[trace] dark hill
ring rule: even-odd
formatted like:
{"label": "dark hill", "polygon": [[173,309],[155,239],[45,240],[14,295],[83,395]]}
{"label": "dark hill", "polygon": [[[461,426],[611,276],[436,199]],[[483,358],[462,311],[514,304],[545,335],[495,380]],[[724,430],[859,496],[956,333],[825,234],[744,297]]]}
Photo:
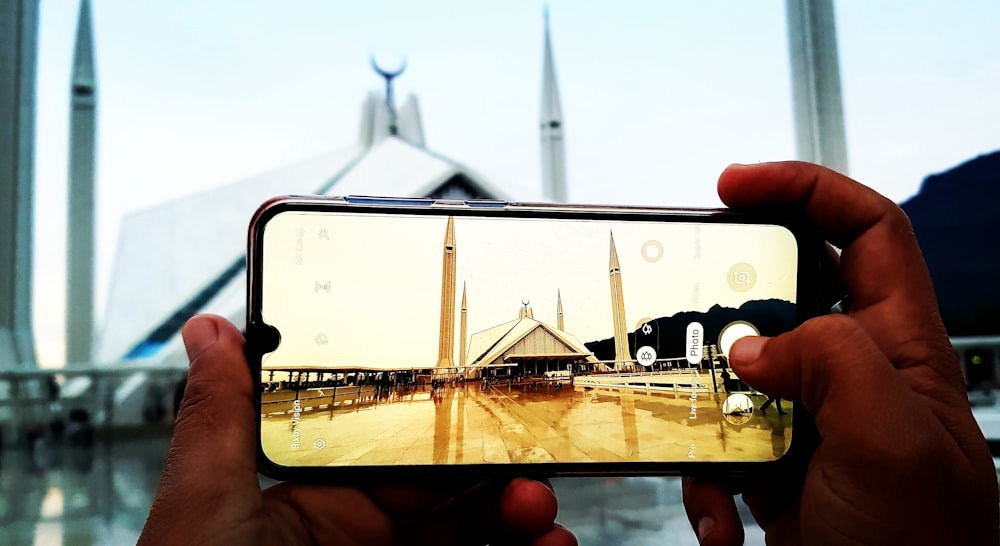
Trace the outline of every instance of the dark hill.
{"label": "dark hill", "polygon": [[1000,209],[1000,151],[978,157],[945,172],[929,176],[924,180],[918,194],[900,205],[910,218],[932,277],[945,325],[951,335],[1000,335]]}
{"label": "dark hill", "polygon": [[[705,331],[705,346],[717,343],[719,335],[725,326],[736,321],[745,321],[754,325],[762,335],[772,336],[791,329],[795,324],[795,306],[787,301],[776,299],[748,301],[737,309],[715,305],[705,312],[684,311],[671,316],[653,319],[653,331],[649,337],[634,331],[628,333],[629,343],[633,359],[638,346],[649,345],[657,349],[658,358],[684,358],[686,349],[686,334],[688,324],[695,321],[701,323]],[[588,342],[584,344],[600,360],[615,360],[614,338]],[[636,341],[637,334],[640,339]]]}

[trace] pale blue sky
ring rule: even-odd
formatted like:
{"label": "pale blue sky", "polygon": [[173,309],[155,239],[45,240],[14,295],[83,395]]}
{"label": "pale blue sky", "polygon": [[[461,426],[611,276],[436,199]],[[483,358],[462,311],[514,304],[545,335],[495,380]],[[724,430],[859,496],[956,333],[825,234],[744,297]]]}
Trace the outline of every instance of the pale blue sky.
{"label": "pale blue sky", "polygon": [[[490,3],[461,1],[405,2],[297,2],[293,8],[262,0],[225,2],[94,0],[99,126],[98,189],[98,305],[102,308],[122,214],[353,144],[363,97],[382,83],[367,66],[370,53],[408,56],[410,68],[398,81],[398,100],[411,91],[419,94],[428,147],[477,170],[515,195],[520,187],[537,194],[540,184],[537,122],[542,59],[542,2],[530,0]],[[794,158],[784,1],[628,2],[574,2],[550,1],[553,42],[564,110],[570,199],[577,202],[715,206],[714,181],[726,164]],[[993,29],[1000,18],[1000,3],[993,1],[932,2],[895,0],[875,3],[856,1],[836,3],[850,174],[899,202],[916,192],[923,177],[1000,146],[1000,35]],[[70,68],[77,2],[41,2],[36,159],[36,328],[42,361],[59,362],[62,350],[66,159]]]}

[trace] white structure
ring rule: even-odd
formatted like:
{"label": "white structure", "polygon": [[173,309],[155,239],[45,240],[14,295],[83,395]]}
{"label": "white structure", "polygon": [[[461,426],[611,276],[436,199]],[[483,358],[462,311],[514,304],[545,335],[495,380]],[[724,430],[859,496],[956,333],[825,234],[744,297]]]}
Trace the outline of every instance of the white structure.
{"label": "white structure", "polygon": [[[363,100],[358,142],[354,146],[127,216],[123,221],[101,335],[95,357],[100,364],[128,359],[149,358],[152,363],[185,359],[179,332],[185,321],[196,312],[220,313],[239,325],[245,316],[245,246],[247,223],[258,206],[269,197],[286,194],[361,195],[466,199],[479,198],[514,199],[473,170],[427,148],[417,98],[410,94],[397,111],[389,102],[392,75],[373,66],[388,81],[385,94],[371,92]],[[565,199],[565,156],[562,145],[561,111],[546,17],[542,118],[543,177],[549,199]],[[542,201],[542,195],[518,195],[519,200]]]}
{"label": "white structure", "polygon": [[[123,222],[97,356],[98,362],[116,362],[124,358],[183,359],[184,352],[177,334],[187,318],[200,311],[223,314],[239,325],[245,318],[245,243],[248,220],[259,205],[272,196],[288,194],[363,195],[451,198],[513,198],[468,167],[425,148],[416,99],[408,98],[398,118],[398,134],[392,137],[387,131],[387,105],[370,94],[363,103],[359,143],[353,146],[303,162],[130,215]],[[540,196],[520,196],[525,199],[540,200]]]}
{"label": "white structure", "polygon": [[832,0],[787,0],[787,10],[795,127],[797,157],[801,160],[820,164],[846,174],[848,169],[848,164],[835,23]]}
{"label": "white structure", "polygon": [[79,12],[71,84],[71,101],[68,182],[66,344],[66,366],[90,364],[93,356],[94,322],[95,177],[96,89],[90,4],[89,0],[82,0]]}
{"label": "white structure", "polygon": [[[96,354],[98,365],[140,359],[153,366],[184,364],[186,357],[179,331],[188,318],[199,312],[221,314],[236,324],[244,323],[246,281],[245,244],[249,219],[258,206],[272,196],[287,194],[366,195],[468,199],[473,198],[507,199],[511,197],[465,166],[424,148],[416,100],[410,96],[399,117],[397,136],[387,134],[387,106],[370,95],[363,102],[360,137],[358,144],[309,160],[130,215],[123,221],[104,320]],[[145,373],[140,372],[120,385],[115,394],[116,423],[140,423],[149,384]]]}
{"label": "white structure", "polygon": [[[272,196],[289,194],[356,195],[462,199],[485,198],[510,200],[514,198],[468,167],[427,148],[417,98],[409,95],[398,110],[390,104],[392,75],[379,71],[387,80],[386,93],[368,93],[362,104],[359,137],[355,145],[280,169],[132,214],[122,222],[102,331],[94,354],[98,364],[140,359],[151,365],[172,365],[187,362],[179,331],[187,319],[198,312],[217,313],[241,325],[245,316],[245,245],[248,221],[258,206]],[[543,129],[543,149],[557,160],[558,179],[564,179],[564,160],[557,88],[552,67],[551,47],[546,31],[545,96],[552,98],[542,110],[555,113]],[[142,373],[124,382],[115,394],[117,422],[139,421],[148,383]],[[516,196],[521,201],[543,201],[542,194]],[[564,181],[562,191],[554,196],[565,199]]]}
{"label": "white structure", "polygon": [[547,199],[557,202],[567,202],[565,149],[562,110],[555,70],[550,35],[548,13],[546,9],[545,17],[542,90],[540,118],[542,185],[544,194]]}
{"label": "white structure", "polygon": [[38,23],[38,0],[0,0],[0,369],[19,367],[33,368],[37,365],[32,324],[31,304],[33,233],[33,167],[35,104],[35,79]]}

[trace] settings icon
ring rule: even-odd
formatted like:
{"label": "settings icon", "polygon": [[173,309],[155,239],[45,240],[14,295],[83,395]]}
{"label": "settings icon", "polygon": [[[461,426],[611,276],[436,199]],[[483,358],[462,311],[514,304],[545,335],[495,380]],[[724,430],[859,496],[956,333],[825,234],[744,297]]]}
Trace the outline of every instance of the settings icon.
{"label": "settings icon", "polygon": [[322,449],[326,447],[326,441],[322,438],[318,438],[314,440],[313,445],[315,449]]}

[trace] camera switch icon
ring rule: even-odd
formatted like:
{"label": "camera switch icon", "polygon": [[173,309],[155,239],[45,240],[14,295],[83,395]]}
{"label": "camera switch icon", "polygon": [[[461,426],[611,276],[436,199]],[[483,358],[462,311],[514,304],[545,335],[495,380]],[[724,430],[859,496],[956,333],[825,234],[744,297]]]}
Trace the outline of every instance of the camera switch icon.
{"label": "camera switch icon", "polygon": [[727,281],[732,290],[739,292],[746,292],[752,289],[756,283],[757,279],[757,274],[754,268],[749,264],[741,262],[733,265],[727,273]]}

